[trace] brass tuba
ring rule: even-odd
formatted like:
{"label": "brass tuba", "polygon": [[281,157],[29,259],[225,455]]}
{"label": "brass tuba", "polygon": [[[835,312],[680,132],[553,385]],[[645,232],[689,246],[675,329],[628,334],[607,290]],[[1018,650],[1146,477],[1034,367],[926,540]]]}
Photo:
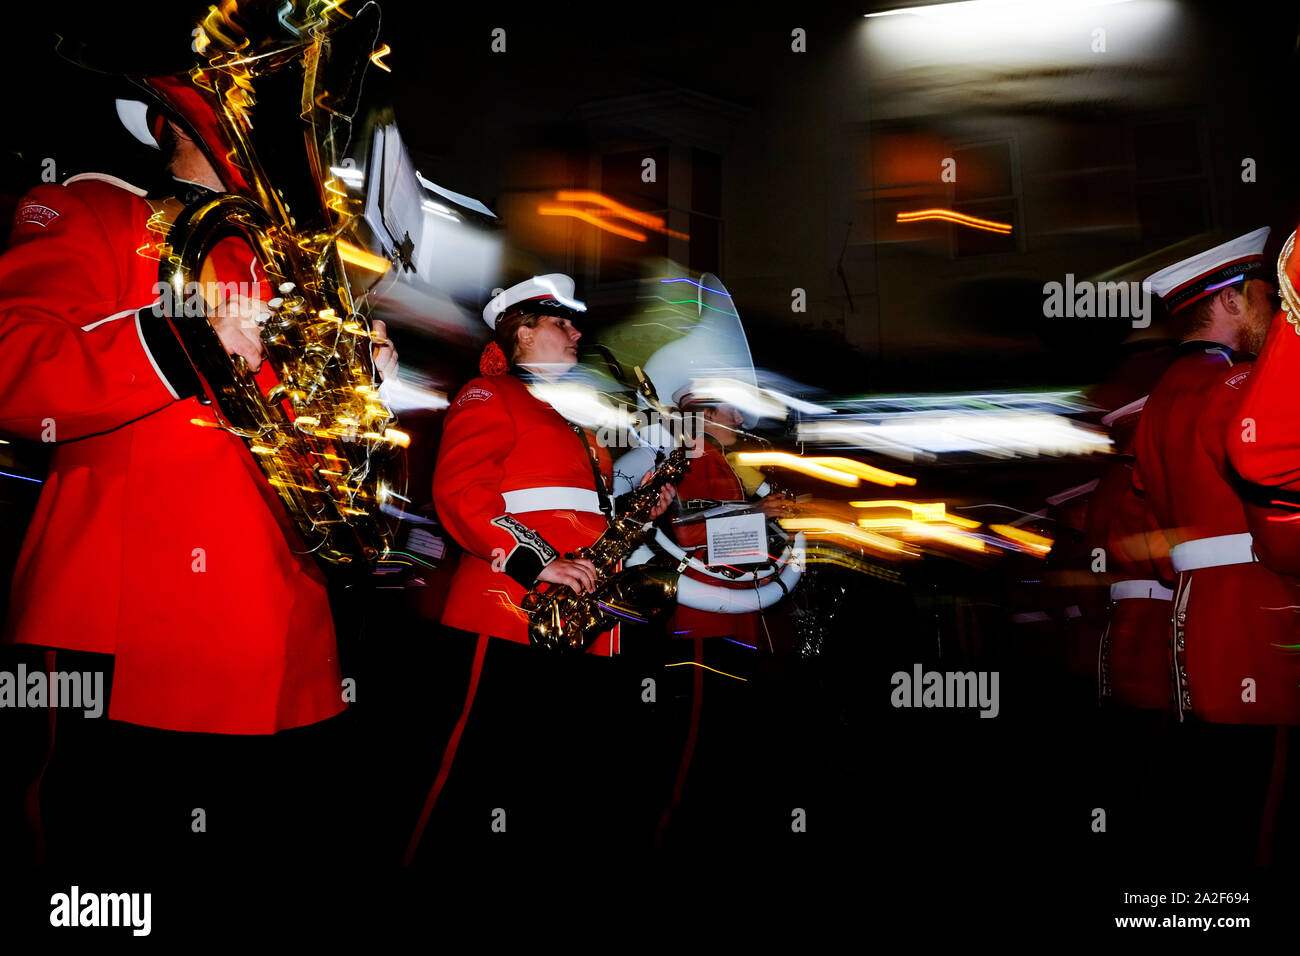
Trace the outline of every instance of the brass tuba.
{"label": "brass tuba", "polygon": [[594,544],[578,553],[595,565],[598,582],[595,591],[582,595],[563,585],[536,586],[526,594],[522,605],[529,618],[529,642],[557,652],[583,651],[596,637],[622,620],[645,622],[666,611],[676,597],[677,569],[643,565],[619,571],[619,565],[648,537],[650,514],[664,485],[679,483],[690,467],[684,448],[675,448],[632,496],[624,514],[612,517],[610,525]]}
{"label": "brass tuba", "polygon": [[[166,233],[160,245],[160,276],[172,326],[205,386],[201,400],[215,409],[217,424],[244,440],[311,554],[327,564],[366,568],[389,549],[393,528],[384,506],[405,491],[400,450],[408,441],[377,392],[369,321],[353,296],[342,254],[350,248],[360,250],[358,204],[331,174],[350,145],[362,74],[375,52],[379,10],[371,3],[352,17],[336,19],[334,5],[287,4],[276,19],[255,29],[242,21],[237,3],[212,9],[194,34],[202,62],[186,75],[136,79],[189,125],[229,191],[197,201],[175,215],[156,216]],[[265,396],[242,359],[229,357],[208,320],[179,315],[174,303],[192,302],[192,289],[209,287],[204,264],[217,242],[232,234],[242,235],[253,249],[275,294],[259,324],[261,341],[279,384]]]}

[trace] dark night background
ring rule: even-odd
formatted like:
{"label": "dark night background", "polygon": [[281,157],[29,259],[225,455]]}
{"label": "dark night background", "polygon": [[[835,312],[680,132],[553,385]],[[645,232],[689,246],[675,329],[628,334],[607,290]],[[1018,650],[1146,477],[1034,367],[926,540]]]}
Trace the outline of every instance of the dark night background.
{"label": "dark night background", "polygon": [[[1265,256],[1271,263],[1300,211],[1296,125],[1288,119],[1300,18],[1293,7],[1139,0],[1129,6],[1153,11],[1147,36],[1109,27],[1110,53],[1052,63],[998,65],[998,37],[972,37],[968,52],[983,59],[946,68],[889,61],[867,36],[893,23],[861,16],[893,5],[833,3],[763,7],[543,6],[511,11],[495,6],[382,3],[392,75],[370,73],[371,97],[388,100],[422,173],[446,187],[478,198],[503,217],[509,284],[533,270],[570,272],[594,311],[593,335],[632,312],[638,255],[657,255],[723,277],[744,318],[756,364],[832,396],[1091,387],[1166,335],[1160,323],[1136,335],[1126,321],[1044,319],[1041,285],[1072,274],[1136,280],[1180,256],[1167,250],[1195,236],[1204,247],[1266,224],[1274,228]],[[983,899],[991,914],[1020,914],[1013,892],[1048,898],[1043,879],[1090,886],[1059,903],[1072,918],[1108,914],[1114,888],[1169,863],[1143,856],[1143,835],[1116,821],[1105,845],[1077,821],[1121,791],[1143,757],[1117,744],[1130,729],[1108,723],[1065,670],[1060,645],[1013,633],[1003,619],[1044,572],[1030,561],[980,568],[932,558],[901,587],[871,580],[856,590],[852,624],[823,668],[780,675],[783,743],[799,740],[842,830],[789,864],[771,891],[782,902],[834,871],[848,881],[944,866],[945,899]],[[126,7],[49,5],[9,48],[0,69],[7,95],[0,170],[0,221],[53,158],[60,178],[93,169],[141,182],[158,159],[119,127],[111,102],[124,88],[55,56],[53,35],[86,41],[105,67],[154,72],[184,67],[191,19],[206,4],[136,3]],[[385,590],[367,598],[340,597],[344,668],[364,687],[386,686],[385,702],[350,710],[338,757],[374,783],[350,796],[380,821],[372,832],[399,843],[426,785],[439,661],[435,627],[415,604]],[[1096,476],[1097,461],[1048,459],[918,469],[925,495],[1038,510],[1046,495]],[[539,227],[529,200],[561,188],[598,189],[638,208],[658,212],[691,237],[645,249]],[[1002,670],[1002,720],[984,721],[889,708],[888,674],[917,660]],[[412,326],[400,340],[403,362],[428,370],[449,394],[471,373],[476,343],[447,343]],[[1013,240],[938,226],[909,231],[893,222],[896,211],[942,205],[1016,224]],[[38,486],[0,477],[0,569],[9,575]],[[41,476],[40,448],[0,445],[0,470]],[[627,158],[651,155],[666,173],[658,184],[641,184]],[[417,503],[427,503],[432,451],[413,464]],[[939,182],[939,159],[959,157],[958,184]],[[794,850],[773,840],[744,848],[774,858]],[[489,52],[494,27],[507,29],[508,53]],[[806,29],[808,53],[791,53],[791,29]],[[790,312],[793,288],[807,290],[807,312]],[[1257,161],[1257,182],[1241,182],[1242,158]],[[774,769],[775,788],[798,786]],[[1089,12],[1102,25],[1116,8]]]}

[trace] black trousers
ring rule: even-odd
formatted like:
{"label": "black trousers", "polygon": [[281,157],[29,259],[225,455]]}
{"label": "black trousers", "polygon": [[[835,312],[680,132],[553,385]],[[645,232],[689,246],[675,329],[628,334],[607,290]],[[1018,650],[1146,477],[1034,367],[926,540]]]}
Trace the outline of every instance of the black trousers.
{"label": "black trousers", "polygon": [[[448,643],[444,658],[462,669],[464,701],[458,727],[448,736],[420,749],[428,756],[427,781],[439,789],[411,860],[418,865],[434,865],[444,851],[534,848],[615,851],[650,845],[657,808],[644,779],[654,766],[647,758],[648,712],[643,708],[641,678],[623,659],[576,655],[560,657],[526,644],[450,631],[440,639]],[[472,643],[475,654],[464,653]]]}
{"label": "black trousers", "polygon": [[[844,782],[836,771],[843,741],[829,732],[798,676],[782,680],[792,662],[773,660],[720,640],[624,642],[625,653],[616,658],[554,657],[532,647],[496,639],[449,633],[440,658],[462,673],[462,727],[419,749],[428,755],[425,778],[437,793],[413,861],[428,867],[446,851],[520,846],[633,852],[659,846],[690,851],[801,849],[844,837],[844,819],[833,799]],[[472,647],[481,652],[477,682],[467,714],[463,706],[474,674]],[[448,766],[448,736],[456,746]]]}
{"label": "black trousers", "polygon": [[844,840],[847,819],[837,801],[846,791],[845,765],[850,749],[825,711],[816,689],[792,657],[775,657],[722,638],[671,639],[663,649],[655,739],[658,768],[651,776],[662,797],[655,844],[670,849],[758,852],[811,849],[829,839]]}
{"label": "black trousers", "polygon": [[[261,737],[173,732],[87,716],[77,709],[6,709],[0,716],[14,758],[5,768],[3,812],[9,855],[15,865],[39,865],[51,873],[156,875],[175,871],[254,872],[259,868],[308,868],[319,862],[370,853],[365,827],[368,817],[358,810],[361,759],[348,735],[349,713],[316,725]],[[102,670],[111,689],[112,657],[57,650],[54,665],[59,670]],[[43,648],[5,648],[6,668],[21,659],[31,669],[45,666]]]}

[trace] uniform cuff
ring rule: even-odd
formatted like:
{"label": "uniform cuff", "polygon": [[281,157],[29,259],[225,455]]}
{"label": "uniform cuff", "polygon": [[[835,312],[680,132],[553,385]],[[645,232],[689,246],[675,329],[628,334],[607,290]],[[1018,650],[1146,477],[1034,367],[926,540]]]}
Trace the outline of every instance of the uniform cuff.
{"label": "uniform cuff", "polygon": [[143,347],[153,369],[174,399],[180,400],[201,393],[201,382],[167,319],[156,312],[153,305],[140,309],[136,314],[136,326]]}
{"label": "uniform cuff", "polygon": [[505,573],[526,589],[530,589],[536,582],[539,574],[549,561],[544,562],[533,550],[522,547],[517,547],[508,558],[504,566]]}
{"label": "uniform cuff", "polygon": [[558,556],[558,552],[539,534],[507,513],[492,520],[493,524],[509,532],[517,543],[506,558],[502,570],[523,587],[531,589],[541,570]]}

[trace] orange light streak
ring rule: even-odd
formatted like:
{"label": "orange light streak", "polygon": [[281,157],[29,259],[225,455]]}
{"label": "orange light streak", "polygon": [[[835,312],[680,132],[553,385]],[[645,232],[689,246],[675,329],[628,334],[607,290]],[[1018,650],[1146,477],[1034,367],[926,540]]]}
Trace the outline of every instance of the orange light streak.
{"label": "orange light streak", "polygon": [[652,229],[661,229],[666,225],[663,218],[631,208],[597,192],[589,190],[562,190],[557,192],[557,200],[563,202],[590,202],[607,208],[620,217]]}
{"label": "orange light streak", "polygon": [[568,216],[590,223],[605,231],[644,243],[647,238],[645,234],[617,226],[602,220],[599,216],[588,211],[554,206],[538,206],[539,215]]}
{"label": "orange light streak", "polygon": [[[632,238],[637,238],[602,225],[611,215],[666,235],[681,239],[689,240],[688,234],[667,228],[663,218],[628,206],[598,192],[591,190],[558,190],[556,196],[557,201],[564,202],[591,203],[603,208],[599,210],[581,210],[585,215],[575,216],[612,232]],[[555,212],[543,212],[539,207],[541,214],[562,214]],[[568,207],[545,207],[554,210]],[[598,217],[593,220],[587,216]],[[644,241],[643,235],[638,241]]]}
{"label": "orange light streak", "polygon": [[508,593],[503,590],[497,589],[492,589],[487,592],[498,600],[500,606],[504,609],[508,610],[523,619],[527,619],[527,613],[519,606],[512,601]]}
{"label": "orange light streak", "polygon": [[1005,235],[1010,234],[1012,228],[1011,224],[978,218],[949,210],[936,208],[911,212],[899,212],[896,217],[897,223],[906,223],[930,220],[939,220]]}

